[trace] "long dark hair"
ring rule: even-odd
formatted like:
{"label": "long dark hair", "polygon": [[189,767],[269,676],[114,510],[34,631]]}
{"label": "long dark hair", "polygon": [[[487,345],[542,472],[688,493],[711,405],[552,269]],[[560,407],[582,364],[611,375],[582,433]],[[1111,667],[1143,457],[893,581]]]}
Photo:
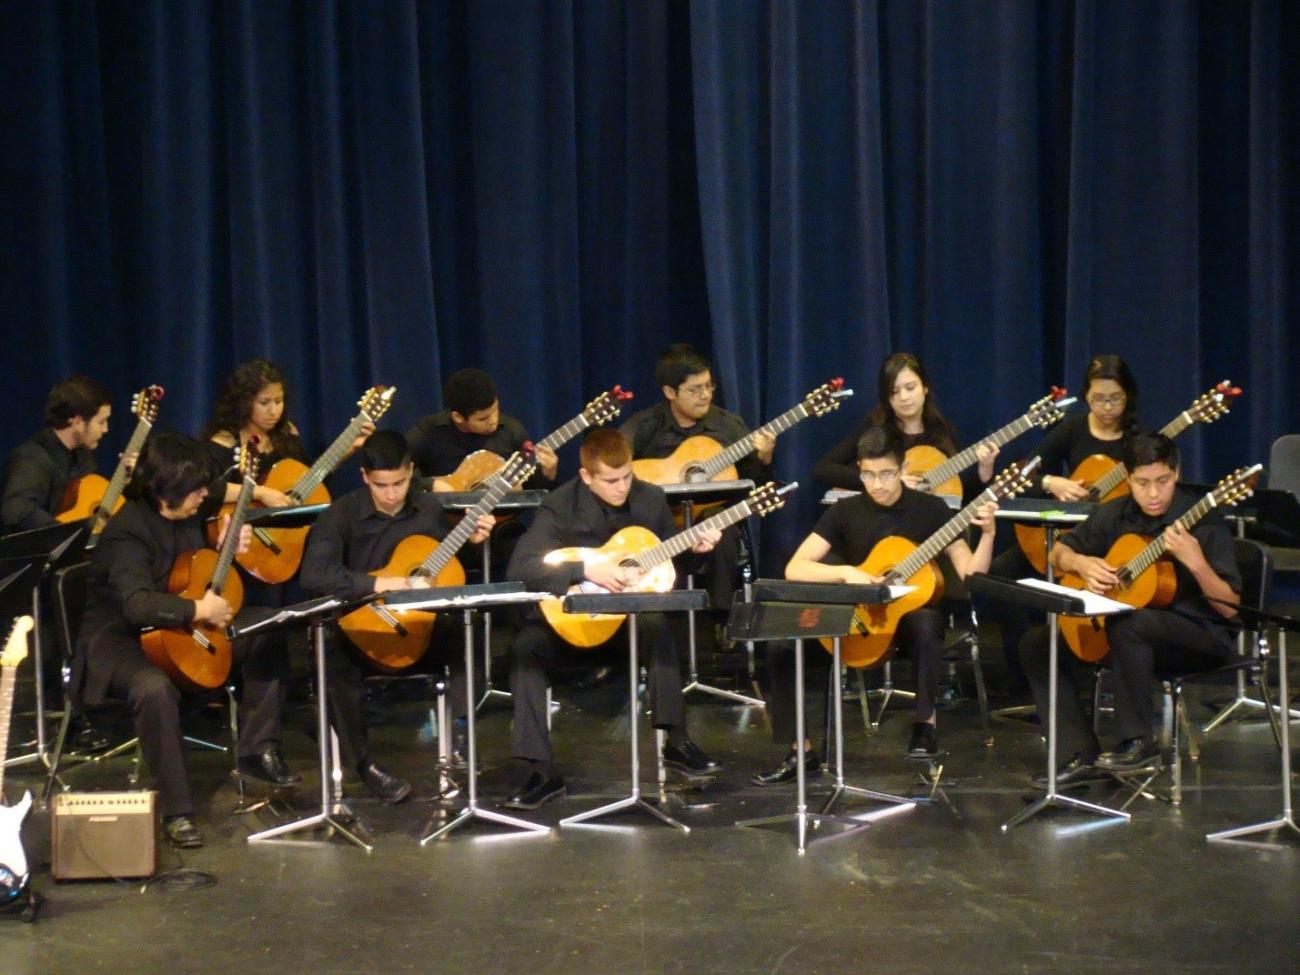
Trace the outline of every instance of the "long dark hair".
{"label": "long dark hair", "polygon": [[1087,397],[1090,384],[1095,380],[1112,380],[1120,385],[1126,395],[1125,406],[1120,419],[1120,428],[1125,437],[1134,436],[1138,432],[1138,386],[1128,366],[1118,355],[1105,354],[1094,357],[1089,363],[1085,370],[1082,386],[1083,395]]}
{"label": "long dark hair", "polygon": [[890,404],[895,383],[899,374],[908,368],[917,375],[926,389],[926,396],[922,411],[923,439],[950,456],[956,453],[956,434],[953,426],[940,411],[926,372],[918,358],[910,353],[898,352],[889,356],[880,367],[878,381],[878,402],[871,415],[871,424],[890,427],[903,437],[904,433]]}
{"label": "long dark hair", "polygon": [[288,388],[284,375],[277,365],[266,359],[259,358],[243,363],[235,369],[227,380],[210,419],[204,428],[201,439],[210,440],[215,435],[222,432],[229,433],[238,444],[241,430],[249,420],[253,403],[258,393],[267,385],[279,383],[286,392],[286,405],[277,424],[269,433],[272,447],[275,452],[293,455],[299,451],[298,438],[289,419]]}

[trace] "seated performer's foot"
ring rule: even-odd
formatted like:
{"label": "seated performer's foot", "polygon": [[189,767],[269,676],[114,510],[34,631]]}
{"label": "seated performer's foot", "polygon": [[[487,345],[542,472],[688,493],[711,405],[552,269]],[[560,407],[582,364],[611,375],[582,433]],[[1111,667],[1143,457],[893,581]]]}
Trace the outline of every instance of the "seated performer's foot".
{"label": "seated performer's foot", "polygon": [[566,787],[563,777],[553,772],[549,775],[534,769],[526,779],[503,803],[506,808],[529,810],[536,809],[548,801],[566,795]]}
{"label": "seated performer's foot", "polygon": [[285,787],[302,782],[302,776],[291,769],[285,761],[277,745],[268,745],[258,755],[242,756],[238,759],[237,772],[240,777],[279,787]]}
{"label": "seated performer's foot", "polygon": [[111,746],[110,740],[91,723],[85,716],[81,715],[74,719],[70,728],[69,745],[69,750],[82,754],[94,754],[108,750]]}
{"label": "seated performer's foot", "polygon": [[615,679],[618,675],[614,667],[609,665],[600,665],[589,672],[577,681],[575,688],[582,690],[589,690],[606,685]]}
{"label": "seated performer's foot", "polygon": [[403,802],[410,794],[412,788],[410,782],[391,773],[369,759],[358,762],[357,769],[358,773],[371,792],[385,804],[393,805]]}
{"label": "seated performer's foot", "polygon": [[935,724],[923,722],[914,722],[912,733],[908,749],[908,758],[930,758],[939,754]]}
{"label": "seated performer's foot", "polygon": [[[1108,779],[1108,775],[1097,768],[1095,755],[1075,755],[1071,760],[1058,768],[1056,778],[1057,790],[1065,790]],[[1033,778],[1035,788],[1046,789],[1048,784],[1046,775],[1040,773]]]}
{"label": "seated performer's foot", "polygon": [[[796,780],[798,759],[795,749],[791,749],[782,761],[770,772],[754,774],[750,780],[754,785],[767,786],[788,783]],[[814,749],[809,748],[803,751],[803,759],[806,775],[815,775],[821,773],[821,758]]]}
{"label": "seated performer's foot", "polygon": [[162,826],[164,836],[172,846],[180,848],[198,848],[203,846],[204,838],[194,821],[192,815],[176,815],[163,818]]}
{"label": "seated performer's foot", "polygon": [[662,757],[665,765],[692,775],[707,775],[717,773],[721,768],[721,764],[706,754],[690,738],[683,738],[680,742],[674,743],[670,741],[663,746]]}
{"label": "seated performer's foot", "polygon": [[1102,753],[1096,761],[1097,768],[1107,771],[1131,771],[1145,767],[1150,764],[1150,760],[1159,755],[1159,750],[1152,738],[1140,737],[1123,741],[1114,751]]}

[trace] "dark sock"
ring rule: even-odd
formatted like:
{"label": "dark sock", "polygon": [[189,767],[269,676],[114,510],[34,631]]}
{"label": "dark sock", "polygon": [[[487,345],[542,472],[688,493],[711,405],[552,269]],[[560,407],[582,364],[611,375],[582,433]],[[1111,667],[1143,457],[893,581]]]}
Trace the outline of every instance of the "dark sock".
{"label": "dark sock", "polygon": [[665,729],[667,733],[666,738],[666,743],[671,746],[680,748],[690,739],[685,728],[670,728]]}

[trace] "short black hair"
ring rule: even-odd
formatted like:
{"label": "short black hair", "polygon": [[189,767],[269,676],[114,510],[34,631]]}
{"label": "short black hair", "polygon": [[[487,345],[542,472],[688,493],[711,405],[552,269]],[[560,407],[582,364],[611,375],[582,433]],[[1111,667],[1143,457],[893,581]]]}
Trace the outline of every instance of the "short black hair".
{"label": "short black hair", "polygon": [[1139,467],[1155,463],[1163,463],[1173,470],[1180,470],[1180,456],[1177,446],[1171,438],[1161,433],[1146,433],[1127,438],[1122,449],[1122,460],[1127,471],[1131,473]]}
{"label": "short black hair", "polygon": [[403,434],[395,430],[388,429],[378,431],[369,437],[360,450],[360,466],[367,471],[383,471],[398,470],[411,462],[411,451],[408,442]]}
{"label": "short black hair", "polygon": [[63,429],[77,417],[89,419],[94,417],[104,405],[111,405],[112,396],[108,389],[97,381],[83,375],[75,375],[56,384],[47,395],[44,410],[44,424],[55,430]]}
{"label": "short black hair", "polygon": [[857,450],[857,461],[872,460],[884,457],[892,457],[901,465],[905,460],[906,453],[903,440],[900,434],[889,425],[877,425],[869,428],[858,441]]}
{"label": "short black hair", "polygon": [[498,396],[493,380],[484,370],[473,368],[465,368],[454,373],[444,382],[442,395],[445,408],[467,418],[473,414],[489,408],[497,402]]}
{"label": "short black hair", "polygon": [[210,487],[219,475],[212,451],[201,442],[184,434],[170,431],[156,431],[147,440],[133,474],[131,485],[128,492],[132,497],[143,497],[158,511],[164,503],[173,508],[180,505],[190,493],[204,487]]}
{"label": "short black hair", "polygon": [[670,346],[656,361],[654,376],[657,386],[667,386],[676,390],[688,377],[712,370],[708,359],[693,346],[687,343],[677,343]]}

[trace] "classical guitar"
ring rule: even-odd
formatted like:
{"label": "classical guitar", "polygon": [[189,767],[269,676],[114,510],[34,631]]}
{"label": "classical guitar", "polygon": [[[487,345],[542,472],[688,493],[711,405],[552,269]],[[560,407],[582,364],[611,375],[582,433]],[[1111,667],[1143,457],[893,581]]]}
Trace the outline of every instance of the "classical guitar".
{"label": "classical guitar", "polygon": [[[441,542],[424,535],[412,535],[399,542],[385,566],[370,573],[374,577],[413,576],[423,578],[431,588],[464,585],[465,571],[455,556],[476,530],[480,516],[488,514],[515,485],[527,479],[536,467],[535,450],[527,443],[523,450],[511,456],[502,468],[484,481],[483,494]],[[395,672],[416,663],[426,651],[437,614],[426,611],[389,608],[380,601],[366,605],[341,618],[340,626],[349,639],[382,670]]]}
{"label": "classical guitar", "polygon": [[842,401],[853,395],[853,391],[844,389],[844,379],[835,378],[808,393],[800,403],[726,448],[710,437],[702,434],[684,440],[668,458],[644,458],[633,461],[633,469],[639,479],[657,484],[689,483],[737,479],[737,473],[734,464],[755,451],[754,436],[760,434],[779,435],[810,416],[823,416],[839,408]]}
{"label": "classical guitar", "polygon": [[[1098,454],[1084,459],[1073,472],[1072,479],[1081,480],[1090,488],[1087,500],[1097,502],[1109,501],[1128,493],[1127,472],[1124,465],[1107,456]],[[1188,408],[1158,431],[1171,438],[1177,437],[1195,422],[1210,423],[1227,413],[1233,402],[1243,391],[1225,380],[1194,400]],[[1028,560],[1039,574],[1046,574],[1045,528],[1016,522],[1014,528],[1018,544]]]}
{"label": "classical guitar", "polygon": [[[859,568],[890,585],[914,587],[912,591],[889,603],[857,606],[854,614],[853,633],[841,639],[841,656],[847,666],[865,667],[885,662],[895,653],[894,639],[899,620],[909,612],[938,602],[943,596],[943,575],[934,560],[969,527],[981,506],[989,502],[1013,497],[1027,488],[1039,464],[1037,457],[1022,465],[1013,464],[1000,473],[979,495],[919,546],[904,537],[892,536],[879,540]],[[828,650],[833,648],[830,640],[822,640]]]}
{"label": "classical guitar", "polygon": [[21,837],[21,826],[32,804],[32,794],[26,790],[17,805],[9,806],[4,803],[4,761],[6,757],[15,689],[17,668],[27,655],[27,636],[34,626],[32,616],[20,616],[14,621],[0,658],[0,907],[20,897],[29,880],[29,872]]}
{"label": "classical guitar", "polygon": [[933,446],[917,445],[906,451],[905,473],[923,475],[917,489],[931,493],[961,498],[963,493],[959,474],[978,463],[978,447],[986,443],[1001,447],[1035,426],[1046,429],[1063,418],[1066,410],[1075,402],[1075,398],[1065,398],[1068,390],[1058,387],[1052,387],[1050,394],[1033,403],[1022,416],[949,458]]}
{"label": "classical guitar", "polygon": [[[359,411],[322,455],[309,467],[297,460],[286,458],[275,463],[266,474],[262,483],[287,495],[294,505],[329,503],[330,495],[323,482],[338,466],[349,452],[366,423],[375,423],[387,412],[397,387],[375,386],[366,391],[358,401]],[[269,584],[284,582],[298,572],[310,527],[296,528],[255,528],[249,550],[237,556],[237,563],[255,577]],[[215,533],[218,529],[215,522],[209,532],[209,540],[215,544]],[[234,506],[225,506],[221,514],[228,514]]]}
{"label": "classical guitar", "polygon": [[[633,393],[616,386],[592,400],[582,412],[538,442],[536,446],[557,450],[588,428],[605,424],[620,414],[623,403],[633,398]],[[435,478],[435,489],[441,491],[471,491],[480,488],[488,478],[502,469],[506,461],[493,451],[479,450],[467,455],[454,472]]]}
{"label": "classical guitar", "polygon": [[[751,515],[765,516],[783,505],[788,494],[797,488],[797,482],[778,487],[772,481],[757,488],[744,500],[661,542],[650,530],[639,526],[630,526],[617,533],[600,548],[568,547],[549,552],[544,561],[550,565],[579,561],[587,564],[615,562],[624,567],[640,569],[639,579],[627,590],[635,592],[666,592],[672,589],[676,575],[671,559],[690,549],[711,529],[725,529]],[[625,617],[617,614],[571,614],[563,611],[563,598],[543,599],[539,605],[546,620],[559,636],[574,646],[588,648],[603,644],[617,632]],[[601,592],[605,590],[588,581],[570,588],[570,592]]]}
{"label": "classical guitar", "polygon": [[[242,606],[244,594],[241,579],[232,568],[242,528],[256,484],[257,438],[252,438],[248,443],[235,449],[236,465],[242,477],[241,490],[228,524],[225,537],[218,551],[205,548],[183,553],[176,558],[168,583],[168,591],[184,599],[198,601],[209,590],[224,597],[236,615]],[[176,628],[161,628],[143,632],[141,642],[146,657],[184,690],[209,690],[223,686],[230,672],[232,661],[231,642],[224,629],[207,622],[192,622]]]}
{"label": "classical guitar", "polygon": [[[1177,581],[1175,566],[1171,559],[1165,558],[1166,542],[1163,533],[1154,539],[1134,534],[1123,535],[1114,542],[1104,559],[1110,566],[1118,566],[1119,587],[1104,595],[1136,608],[1161,608],[1169,605],[1176,595]],[[1215,507],[1233,505],[1250,496],[1262,470],[1262,464],[1236,471],[1221,481],[1196,504],[1173,523],[1189,531]],[[1103,659],[1110,651],[1104,618],[1060,617],[1059,622],[1062,635],[1075,655],[1086,662],[1095,663]],[[1063,574],[1058,581],[1061,585],[1077,589],[1087,588],[1084,579],[1072,574]]]}
{"label": "classical guitar", "polygon": [[165,393],[161,386],[152,385],[138,391],[132,399],[132,412],[137,418],[136,426],[110,481],[97,474],[87,475],[71,483],[61,503],[56,519],[64,524],[91,517],[91,536],[101,532],[108,519],[122,504],[122,493],[128,479],[127,458],[138,456],[157,416],[159,403]]}

